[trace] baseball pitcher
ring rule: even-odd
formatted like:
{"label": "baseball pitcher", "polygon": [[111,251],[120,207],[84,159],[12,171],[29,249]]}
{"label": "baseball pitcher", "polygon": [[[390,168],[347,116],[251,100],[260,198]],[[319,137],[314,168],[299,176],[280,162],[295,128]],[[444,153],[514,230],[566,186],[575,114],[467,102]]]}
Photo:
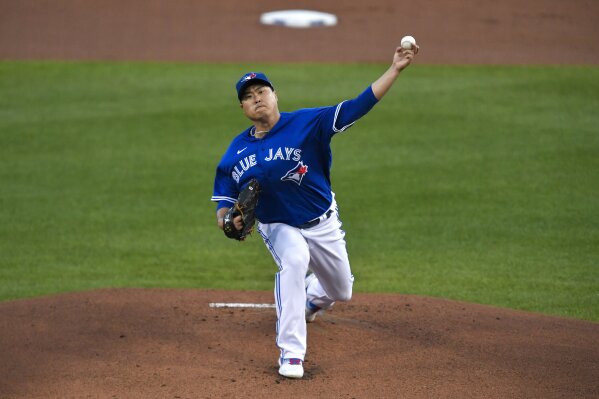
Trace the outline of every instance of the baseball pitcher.
{"label": "baseball pitcher", "polygon": [[330,308],[337,301],[350,301],[352,294],[353,276],[351,271],[337,203],[331,187],[330,170],[332,162],[331,140],[334,136],[347,130],[360,118],[368,113],[387,92],[404,69],[411,63],[420,48],[416,44],[408,49],[399,46],[394,52],[392,64],[379,78],[356,97],[332,106],[302,109],[291,112],[279,112],[278,95],[273,84],[265,74],[258,72],[247,73],[235,84],[240,107],[252,124],[233,139],[217,167],[212,200],[217,202],[217,223],[227,236],[238,240],[244,239],[256,219],[258,231],[277,266],[274,293],[277,312],[276,343],[280,350],[279,373],[287,378],[302,378],[304,373],[303,363],[307,348],[307,322],[313,322],[318,313]]}

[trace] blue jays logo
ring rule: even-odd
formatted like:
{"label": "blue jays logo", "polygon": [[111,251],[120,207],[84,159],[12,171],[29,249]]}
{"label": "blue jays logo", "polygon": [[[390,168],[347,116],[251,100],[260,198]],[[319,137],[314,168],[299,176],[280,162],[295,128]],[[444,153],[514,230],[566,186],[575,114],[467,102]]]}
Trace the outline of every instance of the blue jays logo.
{"label": "blue jays logo", "polygon": [[257,76],[256,73],[250,73],[248,74],[242,78],[242,81],[246,81],[254,78]]}
{"label": "blue jays logo", "polygon": [[308,166],[304,165],[303,161],[299,161],[297,165],[286,173],[281,179],[283,181],[293,181],[300,186],[304,176],[308,171]]}

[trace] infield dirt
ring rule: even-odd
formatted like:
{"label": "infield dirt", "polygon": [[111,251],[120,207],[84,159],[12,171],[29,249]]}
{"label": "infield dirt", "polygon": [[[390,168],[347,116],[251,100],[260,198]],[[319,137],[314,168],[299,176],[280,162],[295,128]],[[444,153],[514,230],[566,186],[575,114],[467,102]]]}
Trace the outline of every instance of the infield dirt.
{"label": "infield dirt", "polygon": [[[271,292],[233,292],[190,290],[109,289],[0,303],[0,398],[219,398],[292,396],[302,398],[599,398],[599,324],[445,300],[401,295],[356,295],[350,303],[339,305],[309,326],[309,352],[306,359],[306,378],[295,382],[276,375],[275,314],[273,309],[209,309],[208,302],[272,302]],[[66,0],[59,3],[44,1],[0,1],[0,59],[134,60],[256,62],[387,62],[402,35],[413,34],[423,49],[416,62],[427,64],[599,64],[599,2],[577,0],[489,1],[364,1],[327,2],[304,0],[301,7],[336,13],[340,22],[337,27],[304,30],[259,26],[258,17],[264,11],[297,7],[296,2],[267,0],[256,3],[234,0],[225,2],[114,0],[95,2]]]}
{"label": "infield dirt", "polygon": [[144,289],[108,289],[0,303],[0,340],[3,360],[0,364],[0,397],[7,398],[239,398],[292,397],[311,398],[593,398],[599,393],[599,324],[439,299],[400,295],[356,295],[350,303],[340,304],[309,325],[309,351],[306,358],[304,380],[294,381],[278,376],[276,363],[278,352],[274,344],[276,315],[274,309],[230,309],[209,307],[210,302],[272,303],[272,293]]}
{"label": "infield dirt", "polygon": [[[0,0],[0,59],[169,60],[174,61],[275,62],[390,62],[393,51],[401,37],[408,34],[414,36],[422,48],[417,62],[425,64],[599,64],[599,2],[590,0],[468,1],[345,0],[337,2],[277,0],[250,2],[235,0],[215,2],[186,0],[174,2],[159,0],[90,1],[62,0],[58,5],[50,1],[16,1]],[[261,26],[258,20],[262,12],[295,8],[313,9],[337,14],[339,24],[333,28],[301,29]]]}

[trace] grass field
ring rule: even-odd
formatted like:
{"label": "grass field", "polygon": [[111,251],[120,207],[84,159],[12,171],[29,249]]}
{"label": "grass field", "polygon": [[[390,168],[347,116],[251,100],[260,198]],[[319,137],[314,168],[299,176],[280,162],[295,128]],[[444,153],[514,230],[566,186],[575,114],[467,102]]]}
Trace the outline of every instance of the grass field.
{"label": "grass field", "polygon": [[[576,67],[448,67],[415,65],[405,72],[388,96],[353,128],[333,140],[333,184],[344,221],[357,292],[394,292],[435,296],[599,321],[599,68]],[[103,287],[168,287],[271,290],[276,267],[257,234],[243,245],[226,239],[215,226],[214,205],[210,201],[215,166],[232,137],[248,125],[236,103],[234,82],[247,69],[263,69],[275,82],[282,110],[333,104],[358,94],[388,66],[384,65],[238,65],[0,62],[0,300]]]}

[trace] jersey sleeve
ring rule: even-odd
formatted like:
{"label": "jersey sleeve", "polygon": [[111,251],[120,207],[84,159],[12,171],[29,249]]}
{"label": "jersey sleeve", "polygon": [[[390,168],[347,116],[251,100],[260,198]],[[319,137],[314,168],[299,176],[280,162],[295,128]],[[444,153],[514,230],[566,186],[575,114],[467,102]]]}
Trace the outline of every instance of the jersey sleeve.
{"label": "jersey sleeve", "polygon": [[221,163],[217,168],[214,184],[213,196],[212,196],[210,201],[217,202],[217,210],[224,207],[231,207],[237,200],[239,193],[237,186],[235,182]]}
{"label": "jersey sleeve", "polygon": [[335,107],[331,107],[323,116],[321,120],[321,126],[322,130],[332,135],[339,132],[342,132],[349,128],[359,119],[368,113],[378,101],[373,93],[371,85],[355,98],[342,102]]}

